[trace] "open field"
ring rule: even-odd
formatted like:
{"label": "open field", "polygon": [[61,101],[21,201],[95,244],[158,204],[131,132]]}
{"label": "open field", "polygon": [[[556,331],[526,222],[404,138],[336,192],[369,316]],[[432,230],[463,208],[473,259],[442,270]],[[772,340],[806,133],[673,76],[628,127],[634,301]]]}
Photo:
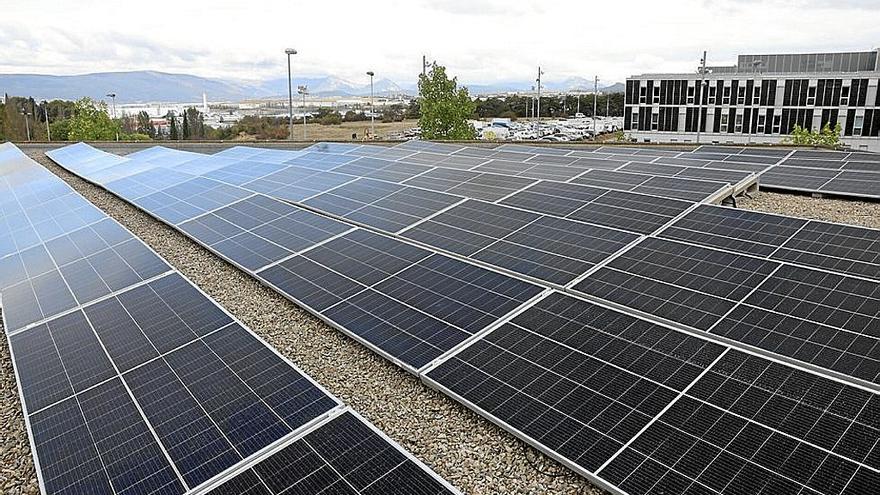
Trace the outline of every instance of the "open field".
{"label": "open field", "polygon": [[[344,122],[340,125],[323,125],[316,123],[307,123],[305,141],[343,141],[352,140],[361,141],[365,139],[370,130],[370,120],[358,122]],[[377,139],[387,139],[390,133],[400,132],[418,126],[418,119],[412,119],[399,122],[386,123],[376,120],[375,129]],[[301,121],[295,121],[293,131],[295,140],[303,140],[303,129]],[[353,139],[352,134],[358,135]]]}

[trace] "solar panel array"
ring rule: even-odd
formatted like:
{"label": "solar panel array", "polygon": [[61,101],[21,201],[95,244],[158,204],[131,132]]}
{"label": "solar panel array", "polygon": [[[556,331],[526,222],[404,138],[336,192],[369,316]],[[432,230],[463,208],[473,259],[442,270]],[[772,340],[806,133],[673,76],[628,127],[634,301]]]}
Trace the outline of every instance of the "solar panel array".
{"label": "solar panel array", "polygon": [[[491,150],[422,142],[393,147],[394,159],[376,158],[384,152],[369,146],[319,145],[300,152],[274,153],[271,168],[253,157],[262,151],[235,147],[211,158],[197,158],[200,178],[191,174],[163,183],[187,164],[154,170],[135,182],[103,185],[178,229],[437,388],[609,490],[621,493],[871,493],[880,481],[880,400],[878,382],[880,289],[871,265],[880,255],[875,230],[735,210],[653,195],[566,182],[537,180],[504,195],[495,189],[509,182],[473,182],[473,177],[426,189],[446,171],[461,172],[471,159],[543,152],[507,145]],[[416,213],[406,201],[376,202],[411,190],[459,197]],[[682,159],[677,152],[614,148],[606,155]],[[547,167],[564,166],[592,152],[552,150]],[[203,191],[219,191],[228,204],[211,209],[201,204]],[[175,195],[164,190],[207,181],[220,184]],[[728,163],[708,148],[687,160]],[[193,207],[175,207],[181,216],[166,213],[168,206],[195,196]],[[294,216],[298,219],[279,233],[266,225]],[[430,155],[443,155],[450,166],[426,165]],[[169,194],[171,200],[142,201],[150,195]],[[413,218],[389,223],[405,210]],[[235,250],[217,247],[238,238]],[[428,183],[411,184],[430,173]]]}
{"label": "solar panel array", "polygon": [[[454,489],[354,413],[261,340],[130,233],[8,142],[0,147],[0,214],[13,243],[0,258],[0,291],[3,307],[2,315],[42,493],[203,493],[245,470],[252,471],[266,493],[279,493],[280,489],[358,493],[377,493],[392,485],[401,493],[455,493]],[[261,470],[282,461],[293,451],[310,460],[315,470]],[[97,158],[81,145],[58,154],[70,161],[74,151],[84,157],[79,170],[93,170],[89,164],[102,159],[111,167],[122,162]],[[227,482],[219,493],[231,493]]]}

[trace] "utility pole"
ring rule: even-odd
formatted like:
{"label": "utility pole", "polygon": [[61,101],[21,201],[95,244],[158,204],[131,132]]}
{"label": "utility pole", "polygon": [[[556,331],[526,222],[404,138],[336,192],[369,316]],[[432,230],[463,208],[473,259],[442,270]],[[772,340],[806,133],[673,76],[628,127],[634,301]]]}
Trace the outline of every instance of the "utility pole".
{"label": "utility pole", "polygon": [[30,132],[29,127],[29,121],[28,116],[30,115],[26,110],[22,110],[22,114],[24,115],[26,124],[26,131],[27,141],[30,142],[31,140]]}
{"label": "utility pole", "polygon": [[596,118],[597,110],[598,88],[598,76],[594,76],[594,96],[593,101],[594,105],[593,106],[593,134],[594,140],[598,136]]}
{"label": "utility pole", "polygon": [[606,95],[606,117],[610,117],[610,95]]}
{"label": "utility pole", "polygon": [[45,119],[47,135],[47,141],[51,141],[51,136],[49,126],[49,122],[48,113],[49,109],[48,102],[46,102],[45,111]]}
{"label": "utility pole", "polygon": [[577,97],[577,109],[576,114],[580,114],[580,92],[578,92]]}
{"label": "utility pole", "polygon": [[707,53],[704,49],[703,55],[701,59],[700,76],[699,99],[697,121],[697,128],[696,143],[699,144],[703,124],[702,119],[702,104],[704,95],[707,89],[705,84],[706,64]]}
{"label": "utility pole", "polygon": [[[116,117],[116,110],[115,103],[116,93],[108,93],[106,96],[110,97],[112,101],[112,117],[115,121]],[[116,141],[119,141],[119,134],[117,130],[116,133]]]}
{"label": "utility pole", "polygon": [[291,60],[291,55],[297,54],[296,50],[292,48],[284,49],[287,56],[288,76],[289,102],[289,140],[293,140],[293,123],[292,100],[292,83]]}
{"label": "utility pole", "polygon": [[370,86],[371,90],[370,97],[371,124],[371,139],[375,139],[375,131],[374,124],[375,124],[374,120],[375,116],[374,105],[374,96],[373,84],[374,72],[369,70],[366,74],[370,77]]}
{"label": "utility pole", "polygon": [[307,92],[307,86],[303,85],[298,86],[298,91],[302,96],[302,103],[303,125],[303,138],[304,142],[307,138],[306,131],[306,122],[305,103]]}
{"label": "utility pole", "polygon": [[537,88],[537,105],[536,109],[537,117],[537,131],[536,133],[537,137],[542,137],[538,134],[540,134],[540,123],[541,113],[540,109],[541,87],[541,77],[543,73],[539,65],[536,84]]}

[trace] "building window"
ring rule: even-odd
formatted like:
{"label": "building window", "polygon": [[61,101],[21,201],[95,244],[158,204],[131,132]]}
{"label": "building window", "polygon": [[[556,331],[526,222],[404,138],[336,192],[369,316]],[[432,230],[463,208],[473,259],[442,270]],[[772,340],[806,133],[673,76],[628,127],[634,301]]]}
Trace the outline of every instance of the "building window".
{"label": "building window", "polygon": [[736,115],[735,126],[735,131],[736,133],[740,133],[742,132],[743,124],[743,116],[742,114],[738,114]]}
{"label": "building window", "polygon": [[853,128],[853,136],[860,136],[862,133],[862,129],[864,121],[864,115],[856,115],[855,118]]}
{"label": "building window", "polygon": [[816,93],[816,87],[812,86],[808,88],[807,99],[807,103],[806,101],[807,106],[813,106],[815,105]]}
{"label": "building window", "polygon": [[687,104],[694,104],[695,87],[691,86],[689,86],[687,92]]}
{"label": "building window", "polygon": [[653,88],[653,95],[654,99],[658,99],[660,96],[660,86],[658,82],[655,82],[655,86]]}
{"label": "building window", "polygon": [[781,124],[781,116],[776,114],[773,118],[773,122],[772,133],[776,134],[780,134]]}
{"label": "building window", "polygon": [[762,114],[758,114],[757,129],[757,133],[764,133],[765,124],[766,118],[766,116]]}
{"label": "building window", "polygon": [[761,87],[760,85],[756,85],[754,88],[753,97],[753,105],[760,105],[760,101]]}
{"label": "building window", "polygon": [[850,87],[848,86],[844,86],[841,88],[840,105],[843,106],[848,106],[848,100],[850,91]]}
{"label": "building window", "polygon": [[646,87],[640,87],[639,96],[639,103],[641,104],[645,104],[646,102]]}
{"label": "building window", "polygon": [[720,132],[722,133],[726,133],[728,128],[728,120],[729,115],[727,113],[723,113],[721,116],[720,123]]}
{"label": "building window", "polygon": [[738,86],[737,99],[737,105],[743,105],[745,102],[745,91],[746,87],[741,86],[739,88]]}
{"label": "building window", "polygon": [[651,130],[658,130],[659,117],[659,113],[652,113],[651,124]]}
{"label": "building window", "polygon": [[713,86],[709,88],[708,100],[708,104],[710,105],[714,105],[715,103],[716,95],[716,91],[717,87]]}
{"label": "building window", "polygon": [[729,87],[723,87],[722,105],[729,105],[730,103],[731,92],[731,88]]}

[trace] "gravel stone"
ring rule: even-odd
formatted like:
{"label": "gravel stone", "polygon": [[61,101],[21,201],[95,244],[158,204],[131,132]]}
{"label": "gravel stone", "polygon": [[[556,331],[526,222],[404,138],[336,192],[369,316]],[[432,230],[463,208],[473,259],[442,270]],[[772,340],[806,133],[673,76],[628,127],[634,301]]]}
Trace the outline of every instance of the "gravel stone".
{"label": "gravel stone", "polygon": [[838,198],[814,198],[810,196],[761,191],[752,195],[752,198],[743,197],[737,198],[737,203],[740,208],[826,221],[836,222],[873,228],[880,228],[880,202],[873,202],[857,201]]}

